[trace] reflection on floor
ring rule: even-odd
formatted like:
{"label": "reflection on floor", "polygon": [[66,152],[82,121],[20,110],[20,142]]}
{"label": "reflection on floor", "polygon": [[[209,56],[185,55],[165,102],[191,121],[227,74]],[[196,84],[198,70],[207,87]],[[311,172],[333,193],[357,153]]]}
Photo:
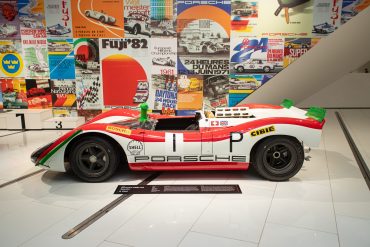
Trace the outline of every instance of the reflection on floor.
{"label": "reflection on floor", "polygon": [[[72,239],[66,240],[60,238],[63,234],[117,197],[113,192],[118,184],[137,184],[151,173],[146,173],[121,171],[109,182],[98,184],[82,183],[68,174],[45,172],[0,189],[0,232],[1,246],[98,246],[102,247],[143,246],[275,246],[370,246],[370,193],[344,136],[334,115],[334,110],[329,112],[320,148],[311,150],[311,161],[306,162],[299,174],[288,182],[276,183],[260,179],[252,170],[247,172],[166,172],[150,184],[239,184],[244,194],[222,195],[205,194],[191,195],[134,195]],[[36,148],[60,136],[64,132],[50,131],[31,131],[5,136],[7,132],[1,131],[0,136],[0,184],[36,170],[29,159],[30,153]],[[364,157],[369,161],[370,135],[367,128],[370,122],[370,110],[352,110],[340,111],[344,120],[353,134]]]}

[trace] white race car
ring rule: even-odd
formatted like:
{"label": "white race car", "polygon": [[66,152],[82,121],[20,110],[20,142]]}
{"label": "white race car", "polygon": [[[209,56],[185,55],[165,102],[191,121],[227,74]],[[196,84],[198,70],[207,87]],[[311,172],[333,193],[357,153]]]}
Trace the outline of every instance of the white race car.
{"label": "white race car", "polygon": [[0,25],[0,37],[10,37],[16,35],[18,32],[16,26],[4,23]]}
{"label": "white race car", "polygon": [[125,17],[124,20],[124,29],[135,35],[142,34],[149,35],[150,37],[150,24],[149,17],[143,14],[139,13],[132,13]]}
{"label": "white race car", "polygon": [[236,64],[235,63],[234,68],[237,72],[242,73],[246,71],[251,70],[264,71],[262,72],[268,73],[273,71],[277,65],[277,63],[271,62],[267,62],[266,60],[258,59],[250,59],[240,63]]}
{"label": "white race car", "polygon": [[115,24],[116,20],[114,17],[108,15],[102,11],[89,10],[85,10],[85,16],[91,18],[98,20],[103,23],[112,25]]}
{"label": "white race car", "polygon": [[304,146],[314,147],[319,145],[323,126],[325,122],[325,110],[321,108],[311,108],[307,111],[299,109],[293,106],[291,101],[285,100],[281,106],[250,104],[237,107],[217,108],[215,112],[208,112],[198,111],[195,116],[175,116],[146,114],[147,104],[141,104],[141,112],[127,109],[114,109],[104,113],[32,153],[31,158],[34,163],[42,168],[64,172],[70,167],[75,174],[84,181],[93,182],[101,182],[111,177],[120,165],[127,165],[133,170],[145,171],[168,170],[247,170],[250,165],[254,166],[258,173],[263,177],[270,180],[281,181],[287,180],[299,172],[305,159]]}

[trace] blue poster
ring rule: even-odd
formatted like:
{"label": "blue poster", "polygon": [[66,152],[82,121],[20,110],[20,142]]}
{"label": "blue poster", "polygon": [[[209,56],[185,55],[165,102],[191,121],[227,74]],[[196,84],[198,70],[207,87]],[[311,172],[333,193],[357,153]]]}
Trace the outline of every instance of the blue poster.
{"label": "blue poster", "polygon": [[50,72],[50,79],[75,79],[75,63],[74,56],[73,39],[48,39],[48,52]]}

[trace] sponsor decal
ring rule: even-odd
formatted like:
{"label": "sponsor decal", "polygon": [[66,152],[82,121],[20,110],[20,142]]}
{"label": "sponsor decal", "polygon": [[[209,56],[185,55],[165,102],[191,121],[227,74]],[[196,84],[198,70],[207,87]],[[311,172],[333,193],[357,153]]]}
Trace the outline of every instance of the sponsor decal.
{"label": "sponsor decal", "polygon": [[126,135],[130,135],[131,134],[131,130],[124,128],[122,128],[114,126],[108,126],[107,125],[106,130],[112,132]]}
{"label": "sponsor decal", "polygon": [[216,121],[218,120],[214,121],[212,119],[211,123],[211,127],[227,126],[228,126],[228,121]]}
{"label": "sponsor decal", "polygon": [[168,156],[157,155],[153,156],[135,156],[134,162],[140,162],[191,162],[247,162],[246,157],[247,156],[233,155],[196,155],[174,156]]}
{"label": "sponsor decal", "polygon": [[253,137],[269,133],[270,132],[271,132],[275,131],[275,127],[274,126],[271,126],[267,127],[255,130],[251,132],[251,136]]}
{"label": "sponsor decal", "polygon": [[131,155],[139,155],[143,149],[143,145],[142,142],[133,140],[129,142],[127,146],[127,150],[129,151]]}

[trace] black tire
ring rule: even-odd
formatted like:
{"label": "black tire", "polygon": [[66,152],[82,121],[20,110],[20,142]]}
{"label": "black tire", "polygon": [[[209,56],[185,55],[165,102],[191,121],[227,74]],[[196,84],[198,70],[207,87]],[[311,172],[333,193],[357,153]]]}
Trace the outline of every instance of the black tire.
{"label": "black tire", "polygon": [[135,35],[139,34],[141,30],[140,31],[140,26],[136,25],[133,27],[133,34]]}
{"label": "black tire", "polygon": [[88,17],[90,17],[90,12],[88,10],[86,13],[85,11],[85,16]]}
{"label": "black tire", "polygon": [[267,73],[271,71],[271,68],[267,66],[265,66],[264,68],[263,66],[263,70],[266,74]]}
{"label": "black tire", "polygon": [[104,16],[101,16],[99,19],[100,22],[105,23],[105,19]]}
{"label": "black tire", "polygon": [[120,162],[120,159],[118,147],[110,142],[103,138],[93,136],[95,137],[85,137],[77,142],[71,149],[72,150],[69,155],[70,166],[74,174],[78,177],[84,181],[89,182],[101,182],[106,180],[112,176],[115,172]]}
{"label": "black tire", "polygon": [[236,70],[241,73],[244,72],[244,67],[242,66],[238,66]]}
{"label": "black tire", "polygon": [[252,158],[252,163],[257,172],[263,177],[269,180],[274,181],[284,181],[289,179],[298,173],[302,166],[304,161],[304,152],[303,148],[301,144],[297,139],[291,137],[279,136],[274,137],[270,137],[264,140],[258,145]]}

